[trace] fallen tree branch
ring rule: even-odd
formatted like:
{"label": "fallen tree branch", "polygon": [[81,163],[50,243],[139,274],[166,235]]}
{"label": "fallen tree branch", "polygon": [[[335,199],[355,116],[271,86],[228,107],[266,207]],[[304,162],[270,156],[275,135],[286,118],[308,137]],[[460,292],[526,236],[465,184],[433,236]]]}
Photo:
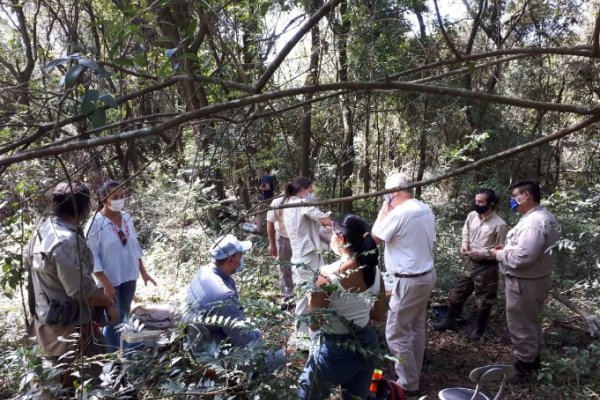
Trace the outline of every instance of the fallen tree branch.
{"label": "fallen tree branch", "polygon": [[[194,120],[203,119],[220,112],[243,107],[275,99],[295,96],[307,93],[347,90],[358,91],[391,91],[395,90],[426,93],[434,95],[465,98],[532,109],[572,113],[576,114],[600,116],[600,106],[574,105],[570,104],[552,103],[521,99],[462,89],[405,82],[340,82],[331,84],[306,86],[285,90],[248,96],[217,104],[211,105],[185,113],[164,121],[150,128],[145,128],[66,144],[58,146],[53,146],[42,149],[35,149],[0,158],[0,167],[27,160],[65,153],[106,144],[129,140],[161,134],[170,129]],[[597,118],[587,120],[596,122]]]}
{"label": "fallen tree branch", "polygon": [[600,331],[600,318],[596,315],[591,315],[586,311],[582,309],[576,304],[572,301],[559,293],[553,290],[552,293],[553,298],[554,298],[572,311],[580,316],[585,320],[588,325],[588,331],[592,337],[597,335]]}

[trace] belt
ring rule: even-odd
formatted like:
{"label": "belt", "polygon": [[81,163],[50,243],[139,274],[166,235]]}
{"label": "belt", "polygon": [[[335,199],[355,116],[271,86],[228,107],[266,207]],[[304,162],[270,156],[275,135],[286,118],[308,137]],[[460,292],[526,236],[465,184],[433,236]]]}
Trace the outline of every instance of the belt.
{"label": "belt", "polygon": [[431,272],[434,269],[430,269],[430,270],[421,273],[415,274],[406,274],[394,273],[393,275],[397,278],[414,278],[423,276]]}

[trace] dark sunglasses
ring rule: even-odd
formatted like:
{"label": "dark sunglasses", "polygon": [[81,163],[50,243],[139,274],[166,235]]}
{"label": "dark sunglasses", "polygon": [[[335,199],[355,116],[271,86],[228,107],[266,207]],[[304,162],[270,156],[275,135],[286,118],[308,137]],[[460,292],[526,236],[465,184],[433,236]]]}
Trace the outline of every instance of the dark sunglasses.
{"label": "dark sunglasses", "polygon": [[120,229],[118,232],[118,236],[121,241],[121,242],[124,247],[127,243],[127,239],[123,231]]}

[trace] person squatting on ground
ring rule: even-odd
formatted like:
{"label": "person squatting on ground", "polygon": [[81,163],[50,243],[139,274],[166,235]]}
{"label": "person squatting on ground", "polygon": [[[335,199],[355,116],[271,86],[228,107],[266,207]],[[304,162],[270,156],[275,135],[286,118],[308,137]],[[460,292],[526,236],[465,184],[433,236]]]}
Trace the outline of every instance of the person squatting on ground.
{"label": "person squatting on ground", "polygon": [[551,248],[559,239],[559,226],[554,216],[540,205],[541,193],[539,184],[529,181],[521,181],[512,186],[511,209],[522,215],[517,225],[508,232],[506,244],[503,248],[492,250],[492,255],[500,262],[502,274],[506,277],[505,286],[507,325],[513,346],[513,352],[516,358],[515,368],[516,374],[511,381],[516,384],[526,381],[534,371],[540,369],[540,354],[543,343],[541,324],[541,315],[545,301],[551,289],[551,275],[554,269],[554,253]]}
{"label": "person squatting on ground", "polygon": [[[399,383],[409,396],[418,394],[420,377],[426,342],[426,308],[428,299],[437,279],[434,264],[435,226],[435,217],[429,206],[413,198],[413,189],[395,191],[384,196],[384,202],[372,230],[373,237],[377,243],[385,242],[384,260],[386,268],[395,278],[386,325],[386,336],[389,348],[394,355],[404,361],[395,365]],[[412,182],[406,174],[399,173],[391,176],[386,180],[385,188],[390,189],[408,185]]]}
{"label": "person squatting on ground", "polygon": [[433,324],[435,330],[445,330],[451,328],[461,313],[463,305],[473,292],[478,310],[476,327],[469,333],[469,338],[473,340],[479,340],[484,332],[493,305],[497,300],[498,277],[498,263],[491,253],[494,248],[504,245],[508,228],[504,220],[495,213],[495,209],[498,203],[498,198],[492,189],[479,188],[475,194],[474,211],[469,213],[462,229],[462,240],[460,251],[461,256],[467,257],[463,273],[459,280],[458,285],[448,293],[448,313],[442,322]]}
{"label": "person squatting on ground", "polygon": [[[267,214],[267,231],[269,243],[269,253],[279,261],[278,265],[280,277],[280,283],[282,295],[282,308],[288,307],[293,297],[294,282],[293,284],[291,263],[292,251],[290,241],[283,222],[283,209],[270,209]],[[285,203],[286,198],[282,196],[275,199],[271,202],[271,207],[278,207]]]}
{"label": "person squatting on ground", "polygon": [[[239,296],[233,276],[245,263],[243,254],[252,247],[252,243],[248,241],[240,241],[234,236],[230,234],[216,239],[215,243],[210,251],[212,260],[208,266],[201,267],[192,280],[188,288],[187,301],[190,307],[190,315],[192,322],[198,316],[206,317],[216,315],[228,318],[233,322],[222,326],[204,325],[210,333],[210,340],[220,343],[228,339],[232,346],[243,347],[253,342],[262,342],[262,333],[256,328],[251,329],[241,325],[245,319],[245,315],[240,303]],[[283,366],[284,352],[280,350],[267,352],[267,370],[273,371]]]}
{"label": "person squatting on ground", "polygon": [[[381,321],[385,318],[386,312],[385,290],[382,277],[378,267],[378,255],[377,246],[369,233],[367,223],[356,215],[345,215],[333,222],[332,250],[341,257],[338,261],[322,267],[316,285],[320,290],[310,293],[310,305],[315,323],[311,325],[311,329],[318,329],[318,344],[311,353],[300,378],[299,397],[303,399],[326,399],[334,386],[341,385],[343,399],[359,398],[363,399],[367,396],[374,366],[373,360],[368,353],[378,351],[377,335],[370,319]],[[365,352],[354,351],[348,346],[353,343]]]}
{"label": "person squatting on ground", "polygon": [[256,225],[258,233],[263,234],[265,233],[265,220],[267,212],[267,208],[270,202],[269,200],[273,198],[275,187],[275,179],[270,173],[268,168],[258,168],[257,171],[259,187],[258,185],[260,203],[257,208],[257,211],[262,211],[256,215]]}
{"label": "person squatting on ground", "polygon": [[[98,290],[92,277],[93,261],[80,227],[90,211],[90,190],[86,184],[74,181],[58,183],[51,192],[51,216],[41,223],[34,231],[29,243],[25,261],[25,268],[30,271],[29,292],[29,305],[33,318],[28,330],[29,337],[34,335],[42,353],[55,363],[61,355],[60,363],[71,363],[81,355],[93,356],[104,352],[104,339],[93,319],[95,307],[105,309],[111,324],[119,320],[119,312],[113,300]],[[68,371],[61,376],[63,387],[72,389],[74,378]],[[73,333],[79,333],[79,339],[72,343],[58,339],[62,336],[66,338]],[[71,356],[64,357],[69,350],[76,350]]]}
{"label": "person squatting on ground", "polygon": [[[319,250],[321,241],[319,234],[319,224],[331,226],[331,220],[326,213],[313,206],[283,208],[283,222],[290,241],[292,252],[292,271],[294,285],[299,286],[314,280],[319,268],[325,263]],[[295,178],[286,185],[284,201],[289,204],[308,202],[314,200],[312,183],[309,178],[300,176]],[[308,293],[296,301],[295,312],[297,316],[305,314],[309,308],[309,297]],[[297,326],[296,333],[301,342],[309,337],[308,324],[301,321]],[[305,350],[305,344],[299,345]]]}
{"label": "person squatting on ground", "polygon": [[[103,289],[105,295],[112,299],[118,307],[120,315],[119,323],[123,322],[129,313],[136,288],[136,282],[140,274],[146,285],[149,281],[155,285],[155,281],[146,271],[142,260],[143,252],[138,240],[135,228],[130,215],[123,211],[125,204],[125,195],[123,187],[118,181],[108,180],[98,190],[100,202],[98,211],[88,222],[85,229],[89,247],[93,255],[94,273],[98,286]],[[120,334],[117,326],[105,326],[103,331],[106,338],[109,352],[115,352],[120,346]]]}

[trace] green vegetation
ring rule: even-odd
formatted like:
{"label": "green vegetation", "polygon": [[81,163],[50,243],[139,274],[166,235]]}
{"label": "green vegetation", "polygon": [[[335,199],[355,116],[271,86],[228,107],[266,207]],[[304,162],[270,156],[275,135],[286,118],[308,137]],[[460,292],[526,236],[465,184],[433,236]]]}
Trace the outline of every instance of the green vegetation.
{"label": "green vegetation", "polygon": [[[459,233],[477,187],[488,186],[502,194],[499,212],[512,227],[518,219],[507,207],[510,183],[526,178],[541,182],[545,206],[556,215],[563,228],[554,278],[555,289],[592,315],[600,315],[600,141],[598,133],[600,26],[597,1],[585,0],[533,0],[438,2],[440,13],[427,1],[351,0],[263,1],[179,0],[144,1],[98,0],[8,0],[0,3],[0,266],[0,398],[34,398],[42,389],[57,393],[54,370],[22,338],[27,318],[22,255],[31,231],[46,213],[45,192],[62,179],[84,180],[95,187],[110,177],[127,182],[128,204],[145,251],[145,264],[161,285],[138,290],[143,302],[173,302],[206,260],[213,238],[229,230],[256,243],[238,282],[247,315],[266,333],[270,344],[286,347],[295,322],[291,313],[280,311],[276,268],[266,248],[266,238],[240,231],[240,222],[252,222],[257,200],[256,167],[270,167],[280,186],[298,174],[313,177],[319,200],[334,200],[322,206],[336,214],[353,211],[372,223],[377,215],[385,175],[401,169],[425,184],[416,188],[416,193],[434,208],[437,220],[436,262],[439,286],[431,301],[442,304],[462,265],[458,255]],[[304,358],[291,350],[287,369],[278,375],[254,374],[254,367],[264,361],[264,349],[210,350],[200,356],[189,353],[182,325],[163,338],[163,350],[137,354],[118,368],[110,357],[103,359],[106,385],[94,388],[83,373],[80,392],[104,398],[118,397],[124,370],[145,399],[211,391],[214,398],[290,398]],[[508,399],[593,399],[600,395],[598,338],[589,336],[587,323],[554,299],[549,299],[544,322],[545,352],[538,382],[529,387],[509,387]],[[458,332],[431,333],[423,389],[431,398],[442,387],[465,383],[471,368],[492,362],[511,362],[501,300],[490,322],[494,328],[482,343],[472,345]],[[303,25],[303,40],[295,44],[294,32]],[[389,372],[390,360],[381,363]],[[352,201],[340,197],[361,196]]]}

